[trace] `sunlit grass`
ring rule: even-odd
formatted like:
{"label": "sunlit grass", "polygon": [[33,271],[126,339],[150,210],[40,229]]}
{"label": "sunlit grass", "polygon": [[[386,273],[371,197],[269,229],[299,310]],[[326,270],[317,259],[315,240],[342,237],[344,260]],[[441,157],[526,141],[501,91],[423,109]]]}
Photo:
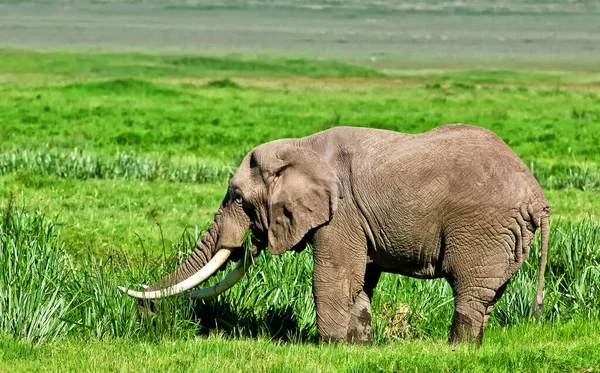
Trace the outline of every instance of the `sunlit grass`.
{"label": "sunlit grass", "polygon": [[244,338],[228,339],[218,335],[193,339],[163,339],[155,342],[133,341],[127,338],[98,341],[83,341],[78,338],[68,338],[54,344],[32,348],[28,345],[11,339],[0,339],[0,369],[7,369],[13,372],[48,371],[92,371],[203,372],[208,371],[231,372],[247,371],[258,372],[395,372],[400,371],[443,372],[594,372],[600,365],[599,332],[600,328],[598,321],[529,325],[510,328],[490,328],[482,348],[465,345],[451,347],[443,340],[402,340],[371,346],[343,345],[317,345],[301,343],[280,343],[263,338]]}
{"label": "sunlit grass", "polygon": [[194,165],[184,164],[175,164],[168,159],[162,159],[158,157],[138,156],[133,153],[119,153],[111,157],[103,157],[85,155],[76,149],[67,153],[24,151],[11,151],[0,154],[0,175],[17,173],[28,174],[33,177],[54,176],[61,178],[82,180],[93,179],[109,179],[146,181],[163,180],[174,182],[203,183],[227,182],[236,169],[232,166],[220,166],[198,163]]}
{"label": "sunlit grass", "polygon": [[[125,54],[39,53],[9,51],[0,57],[0,68],[7,76],[0,85],[0,205],[2,209],[0,236],[0,370],[113,370],[332,371],[399,371],[417,367],[421,371],[567,371],[599,366],[598,321],[600,310],[600,224],[597,219],[600,203],[600,95],[588,78],[578,77],[577,84],[560,85],[574,77],[555,74],[500,71],[426,73],[390,79],[375,71],[342,64],[282,60],[214,59],[195,56],[164,56]],[[373,299],[375,346],[316,346],[315,310],[311,291],[312,257],[310,248],[299,254],[260,254],[246,276],[231,289],[217,297],[194,303],[177,296],[155,303],[152,314],[140,313],[136,301],[118,292],[116,285],[134,286],[161,278],[189,254],[226,192],[227,182],[243,155],[255,145],[277,138],[302,136],[339,125],[365,126],[417,133],[452,122],[472,123],[494,130],[525,161],[539,181],[553,206],[544,313],[539,325],[529,316],[539,267],[539,236],[530,257],[515,277],[493,313],[482,350],[460,345],[453,351],[446,342],[453,311],[452,292],[444,280],[426,281],[384,273]],[[203,285],[209,286],[227,275],[225,270]]]}
{"label": "sunlit grass", "polygon": [[[216,331],[237,337],[263,337],[297,341],[316,340],[314,307],[311,291],[312,257],[310,249],[298,254],[289,253],[274,257],[264,251],[256,258],[247,275],[229,291],[215,298],[199,301],[193,310],[191,301],[176,297],[158,302],[153,315],[139,314],[135,301],[116,290],[119,283],[129,286],[139,283],[151,283],[166,274],[194,248],[194,235],[186,235],[170,249],[166,256],[152,261],[146,256],[133,261],[113,252],[106,260],[93,257],[76,261],[64,251],[58,228],[41,213],[24,213],[10,204],[3,212],[1,237],[0,308],[0,323],[2,334],[36,342],[51,341],[67,334],[89,338],[146,336],[150,339]],[[593,300],[600,298],[600,223],[592,218],[581,222],[554,225],[550,237],[548,275],[546,279],[543,322],[594,319],[600,312],[600,305]],[[452,291],[444,280],[426,281],[386,273],[379,282],[373,302],[376,342],[384,342],[399,339],[445,338],[452,315]],[[530,312],[538,272],[539,242],[535,243],[530,258],[513,279],[505,295],[498,304],[490,322],[490,326],[513,326],[533,323]],[[208,284],[221,280],[227,270],[210,280]]]}

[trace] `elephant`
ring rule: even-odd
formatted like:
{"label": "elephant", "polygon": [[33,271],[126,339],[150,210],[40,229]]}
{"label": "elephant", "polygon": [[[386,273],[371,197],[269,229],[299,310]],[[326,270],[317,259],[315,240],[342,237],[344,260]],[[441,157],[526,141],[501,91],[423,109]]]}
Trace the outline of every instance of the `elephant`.
{"label": "elephant", "polygon": [[[314,267],[312,284],[319,339],[325,342],[369,342],[373,338],[371,308],[373,292],[383,271],[423,279],[445,278],[453,290],[454,312],[449,339],[451,343],[466,341],[481,344],[485,327],[494,305],[503,294],[509,281],[528,256],[535,233],[540,227],[542,248],[537,291],[532,307],[534,315],[539,316],[543,300],[543,282],[547,255],[550,206],[539,184],[525,164],[497,135],[487,129],[465,124],[447,124],[419,134],[408,134],[387,130],[358,127],[334,127],[303,138],[280,139],[259,145],[248,153],[231,179],[226,194],[207,231],[185,262],[172,273],[141,291],[121,289],[135,298],[155,299],[189,290],[208,278],[230,260],[239,260],[231,275],[213,287],[186,293],[191,297],[201,299],[225,291],[244,275],[249,257],[267,248],[275,255],[289,250],[300,251],[310,243],[313,248]],[[252,251],[241,248],[248,231],[252,233]]]}

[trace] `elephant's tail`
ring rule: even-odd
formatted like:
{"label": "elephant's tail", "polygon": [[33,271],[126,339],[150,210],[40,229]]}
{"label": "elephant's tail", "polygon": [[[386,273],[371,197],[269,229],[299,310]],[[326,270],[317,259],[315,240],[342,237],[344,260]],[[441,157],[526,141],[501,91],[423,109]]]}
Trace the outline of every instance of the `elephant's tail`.
{"label": "elephant's tail", "polygon": [[547,260],[548,243],[549,233],[548,214],[547,210],[545,214],[544,212],[541,217],[541,252],[540,267],[536,297],[533,303],[532,309],[532,313],[535,319],[539,321],[542,311],[544,294],[543,289],[545,272]]}

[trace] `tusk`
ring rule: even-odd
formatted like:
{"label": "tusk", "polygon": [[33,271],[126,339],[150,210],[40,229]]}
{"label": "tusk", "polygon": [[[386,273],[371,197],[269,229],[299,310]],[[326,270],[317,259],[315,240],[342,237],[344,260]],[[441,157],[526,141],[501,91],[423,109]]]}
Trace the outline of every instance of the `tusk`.
{"label": "tusk", "polygon": [[196,273],[183,281],[170,287],[161,290],[144,292],[139,292],[127,289],[119,286],[119,289],[124,292],[133,297],[143,299],[155,299],[177,294],[190,289],[209,278],[211,276],[223,265],[231,253],[231,249],[227,248],[228,249],[220,249],[211,260]]}
{"label": "tusk", "polygon": [[215,296],[227,290],[240,280],[245,274],[245,270],[243,264],[239,263],[236,267],[224,280],[211,287],[191,292],[185,294],[186,297],[192,299],[204,299],[210,297]]}
{"label": "tusk", "polygon": [[[188,298],[197,300],[212,297],[218,295],[232,287],[235,284],[243,277],[249,264],[251,259],[247,258],[245,260],[243,259],[239,261],[237,265],[227,277],[223,280],[215,285],[211,286],[211,287],[186,293],[185,296]],[[246,262],[246,266],[244,262]]]}

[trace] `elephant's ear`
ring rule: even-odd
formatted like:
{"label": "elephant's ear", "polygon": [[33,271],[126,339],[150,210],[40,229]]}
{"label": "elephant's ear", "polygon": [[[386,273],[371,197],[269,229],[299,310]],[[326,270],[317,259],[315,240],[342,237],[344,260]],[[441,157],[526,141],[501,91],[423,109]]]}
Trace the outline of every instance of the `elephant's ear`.
{"label": "elephant's ear", "polygon": [[268,242],[271,253],[279,254],[297,245],[309,231],[330,221],[336,208],[340,193],[338,179],[333,169],[321,156],[311,149],[282,144],[271,148],[256,150],[257,163],[261,164],[264,179],[268,192],[267,200],[268,214]]}

